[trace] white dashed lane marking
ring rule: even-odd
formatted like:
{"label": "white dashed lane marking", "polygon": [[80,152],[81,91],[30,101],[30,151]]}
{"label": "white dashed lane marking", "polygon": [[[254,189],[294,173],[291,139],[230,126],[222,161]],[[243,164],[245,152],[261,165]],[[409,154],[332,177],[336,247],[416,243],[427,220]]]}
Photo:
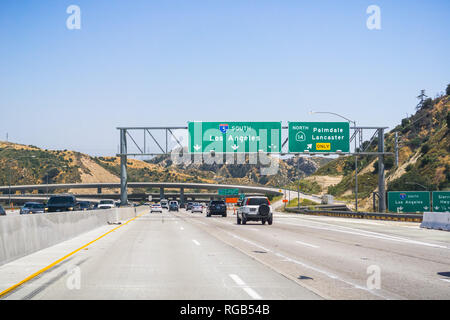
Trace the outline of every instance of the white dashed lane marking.
{"label": "white dashed lane marking", "polygon": [[262,299],[260,295],[254,290],[248,286],[246,284],[240,277],[234,274],[233,274],[228,275],[232,278],[235,283],[245,291],[248,295],[254,299]]}

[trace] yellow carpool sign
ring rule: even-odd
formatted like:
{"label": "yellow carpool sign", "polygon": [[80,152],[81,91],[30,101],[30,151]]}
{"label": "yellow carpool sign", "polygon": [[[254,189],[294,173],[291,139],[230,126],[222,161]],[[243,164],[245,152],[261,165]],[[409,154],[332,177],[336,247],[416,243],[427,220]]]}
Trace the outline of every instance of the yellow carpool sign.
{"label": "yellow carpool sign", "polygon": [[331,144],[329,143],[316,143],[316,150],[327,150],[327,151],[331,150]]}

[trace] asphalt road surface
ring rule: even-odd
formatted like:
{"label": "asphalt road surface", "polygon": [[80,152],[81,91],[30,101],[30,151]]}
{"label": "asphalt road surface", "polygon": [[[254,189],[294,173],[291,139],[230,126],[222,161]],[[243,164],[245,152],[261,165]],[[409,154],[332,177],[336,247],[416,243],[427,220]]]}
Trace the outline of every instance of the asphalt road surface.
{"label": "asphalt road surface", "polygon": [[250,222],[246,225],[237,225],[235,215],[229,213],[227,218],[217,217],[206,218],[204,213],[176,212],[150,213],[146,211],[136,219],[119,227],[107,226],[4,265],[0,267],[0,291],[13,285],[38,270],[114,228],[116,229],[4,296],[5,299],[284,299],[450,299],[450,232],[420,229],[418,223],[377,221],[287,214],[275,214],[273,226]]}

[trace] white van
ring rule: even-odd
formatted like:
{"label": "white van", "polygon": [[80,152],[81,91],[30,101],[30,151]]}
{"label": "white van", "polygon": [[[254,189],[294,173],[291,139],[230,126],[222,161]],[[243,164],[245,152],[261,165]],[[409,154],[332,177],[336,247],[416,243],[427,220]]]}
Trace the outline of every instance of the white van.
{"label": "white van", "polygon": [[169,207],[168,200],[164,199],[163,198],[160,202],[162,208],[169,209]]}

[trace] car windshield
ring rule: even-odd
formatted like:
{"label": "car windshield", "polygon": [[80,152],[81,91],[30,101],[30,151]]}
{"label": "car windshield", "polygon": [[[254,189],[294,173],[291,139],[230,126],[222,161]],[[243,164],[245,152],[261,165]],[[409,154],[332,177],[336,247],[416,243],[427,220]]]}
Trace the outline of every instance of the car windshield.
{"label": "car windshield", "polygon": [[267,198],[249,198],[247,202],[247,205],[261,205],[263,204],[268,205],[269,203]]}
{"label": "car windshield", "polygon": [[225,205],[225,202],[223,201],[213,201],[212,200],[211,205]]}
{"label": "car windshield", "polygon": [[103,200],[99,202],[101,203],[99,204],[106,204],[111,205],[109,204],[114,204],[114,201],[110,200]]}
{"label": "car windshield", "polygon": [[80,206],[83,207],[89,207],[89,203],[87,202],[80,202]]}
{"label": "car windshield", "polygon": [[151,206],[156,207],[160,207],[160,205],[158,204],[154,204]]}
{"label": "car windshield", "polygon": [[44,207],[44,205],[39,203],[34,203],[36,204],[31,204],[31,208],[38,209],[43,209]]}
{"label": "car windshield", "polygon": [[54,197],[50,198],[48,204],[59,204],[72,203],[74,202],[72,197],[67,196],[63,196],[61,197]]}

